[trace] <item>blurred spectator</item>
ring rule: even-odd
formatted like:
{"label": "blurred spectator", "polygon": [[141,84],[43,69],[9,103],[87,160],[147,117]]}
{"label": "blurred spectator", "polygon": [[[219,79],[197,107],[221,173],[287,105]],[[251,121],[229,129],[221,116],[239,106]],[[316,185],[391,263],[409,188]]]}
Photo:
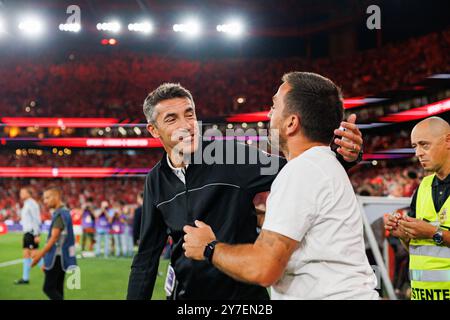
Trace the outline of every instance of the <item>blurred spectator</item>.
{"label": "blurred spectator", "polygon": [[107,258],[109,257],[110,248],[111,246],[111,238],[110,233],[112,218],[112,216],[110,216],[110,212],[109,205],[107,201],[102,201],[101,206],[96,215],[96,220],[95,224],[96,232],[96,240],[95,238],[96,244],[95,253],[98,258],[101,254],[102,244],[103,241],[103,249],[104,257]]}
{"label": "blurred spectator", "polygon": [[112,236],[115,256],[118,257],[122,254],[125,255],[124,248],[124,241],[123,243],[124,237],[123,237],[125,230],[125,225],[126,223],[123,211],[123,203],[116,201],[112,209],[113,215],[111,220],[111,224],[110,233]]}
{"label": "blurred spectator", "polygon": [[139,244],[140,232],[141,220],[142,216],[143,204],[143,192],[138,193],[138,194],[136,199],[138,207],[136,208],[134,212],[133,231],[133,239],[134,243],[138,245]]}
{"label": "blurred spectator", "polygon": [[123,213],[121,218],[123,219],[125,225],[124,232],[122,235],[122,239],[121,239],[123,247],[123,255],[126,257],[131,257],[133,254],[134,247],[133,234],[133,225],[132,206],[126,204],[123,208]]}
{"label": "blurred spectator", "polygon": [[93,213],[92,203],[92,199],[88,199],[88,202],[87,202],[83,211],[82,218],[82,230],[83,228],[82,242],[81,247],[82,251],[85,251],[86,246],[86,242],[89,238],[89,247],[88,251],[92,251],[93,249],[95,233],[95,217]]}
{"label": "blurred spectator", "polygon": [[74,208],[70,210],[70,214],[72,218],[74,237],[75,235],[75,244],[78,248],[80,246],[81,238],[83,233],[82,226],[82,213],[81,208],[77,207]]}

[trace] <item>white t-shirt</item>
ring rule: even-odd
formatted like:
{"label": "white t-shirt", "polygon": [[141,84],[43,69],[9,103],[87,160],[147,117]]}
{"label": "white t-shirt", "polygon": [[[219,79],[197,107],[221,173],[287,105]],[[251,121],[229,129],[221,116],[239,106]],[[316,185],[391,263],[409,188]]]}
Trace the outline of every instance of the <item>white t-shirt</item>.
{"label": "white t-shirt", "polygon": [[374,289],[376,285],[376,278],[365,254],[362,219],[355,194],[346,172],[329,146],[320,146],[309,149],[299,156],[288,162],[278,175],[272,185],[270,194],[267,201],[267,210],[263,228],[286,236],[299,242],[299,247],[293,252],[282,278],[271,287],[271,299],[378,299],[378,294]]}
{"label": "white t-shirt", "polygon": [[188,165],[187,165],[184,167],[178,167],[178,168],[173,166],[169,157],[167,153],[167,162],[172,171],[183,183],[184,184],[186,184],[185,177],[186,172]]}

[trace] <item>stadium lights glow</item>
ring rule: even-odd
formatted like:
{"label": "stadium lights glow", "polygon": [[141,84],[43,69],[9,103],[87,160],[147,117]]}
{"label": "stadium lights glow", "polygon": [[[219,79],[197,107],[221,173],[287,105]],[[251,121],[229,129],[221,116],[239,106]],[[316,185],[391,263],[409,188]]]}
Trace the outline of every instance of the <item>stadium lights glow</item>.
{"label": "stadium lights glow", "polygon": [[132,23],[128,25],[128,30],[131,31],[135,32],[139,32],[147,34],[151,33],[153,30],[153,26],[151,23],[147,22],[141,22],[139,23]]}
{"label": "stadium lights glow", "polygon": [[122,127],[118,127],[120,128],[118,129],[119,133],[125,136],[127,134],[126,130]]}
{"label": "stadium lights glow", "polygon": [[29,36],[32,36],[42,34],[44,30],[44,25],[42,20],[36,17],[29,17],[20,21],[18,28],[25,34]]}
{"label": "stadium lights glow", "polygon": [[173,27],[173,31],[176,32],[184,33],[189,36],[196,36],[200,34],[201,32],[201,26],[199,22],[195,20],[190,20],[185,23],[179,24],[174,24]]}
{"label": "stadium lights glow", "polygon": [[134,131],[137,135],[141,135],[142,133],[142,132],[138,127],[134,127]]}
{"label": "stadium lights glow", "polygon": [[98,23],[96,26],[97,30],[102,31],[107,31],[115,33],[119,32],[121,29],[121,24],[117,21],[112,21],[110,22]]}
{"label": "stadium lights glow", "polygon": [[231,36],[237,37],[238,36],[242,35],[244,31],[244,27],[243,26],[240,22],[236,21],[232,21],[230,22],[225,24],[217,25],[216,30],[219,32],[225,33]]}
{"label": "stadium lights glow", "polygon": [[79,32],[81,29],[81,25],[77,23],[72,23],[74,24],[61,24],[59,25],[59,29],[60,31],[75,32]]}
{"label": "stadium lights glow", "polygon": [[0,17],[0,34],[5,33],[6,31],[4,23],[4,22]]}

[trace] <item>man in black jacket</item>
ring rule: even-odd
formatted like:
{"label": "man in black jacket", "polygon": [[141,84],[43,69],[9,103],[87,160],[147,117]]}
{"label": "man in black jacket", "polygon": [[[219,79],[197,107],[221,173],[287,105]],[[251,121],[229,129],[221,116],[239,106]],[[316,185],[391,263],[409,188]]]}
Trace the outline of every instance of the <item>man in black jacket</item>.
{"label": "man in black jacket", "polygon": [[[252,243],[257,239],[257,223],[253,198],[259,192],[269,191],[272,182],[286,162],[283,158],[267,154],[259,150],[234,141],[202,143],[196,118],[194,101],[189,91],[177,84],[163,84],[151,93],[144,102],[144,113],[148,121],[147,130],[156,138],[160,139],[166,152],[159,163],[148,174],[144,188],[144,198],[139,249],[132,263],[127,299],[147,299],[151,298],[158,269],[159,259],[169,234],[173,240],[172,255],[165,286],[167,296],[171,299],[269,299],[267,290],[260,286],[238,282],[204,261],[193,261],[184,256],[183,247],[183,227],[187,224],[193,225],[195,220],[202,220],[216,230],[217,239],[231,244]],[[355,115],[347,122],[342,123],[348,131],[336,130],[336,134],[348,139],[335,139],[338,146],[337,152],[348,162],[356,161],[363,145],[361,134],[355,124]]]}

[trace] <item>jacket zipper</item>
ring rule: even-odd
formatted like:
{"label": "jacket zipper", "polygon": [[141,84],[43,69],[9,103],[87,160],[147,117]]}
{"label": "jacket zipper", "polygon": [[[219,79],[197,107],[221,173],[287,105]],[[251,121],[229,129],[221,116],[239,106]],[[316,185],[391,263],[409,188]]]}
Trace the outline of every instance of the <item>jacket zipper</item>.
{"label": "jacket zipper", "polygon": [[189,191],[188,187],[187,172],[187,167],[183,172],[185,179],[185,188],[186,206],[186,223],[189,225],[194,225],[193,223],[193,219],[192,214],[189,207],[188,191]]}

